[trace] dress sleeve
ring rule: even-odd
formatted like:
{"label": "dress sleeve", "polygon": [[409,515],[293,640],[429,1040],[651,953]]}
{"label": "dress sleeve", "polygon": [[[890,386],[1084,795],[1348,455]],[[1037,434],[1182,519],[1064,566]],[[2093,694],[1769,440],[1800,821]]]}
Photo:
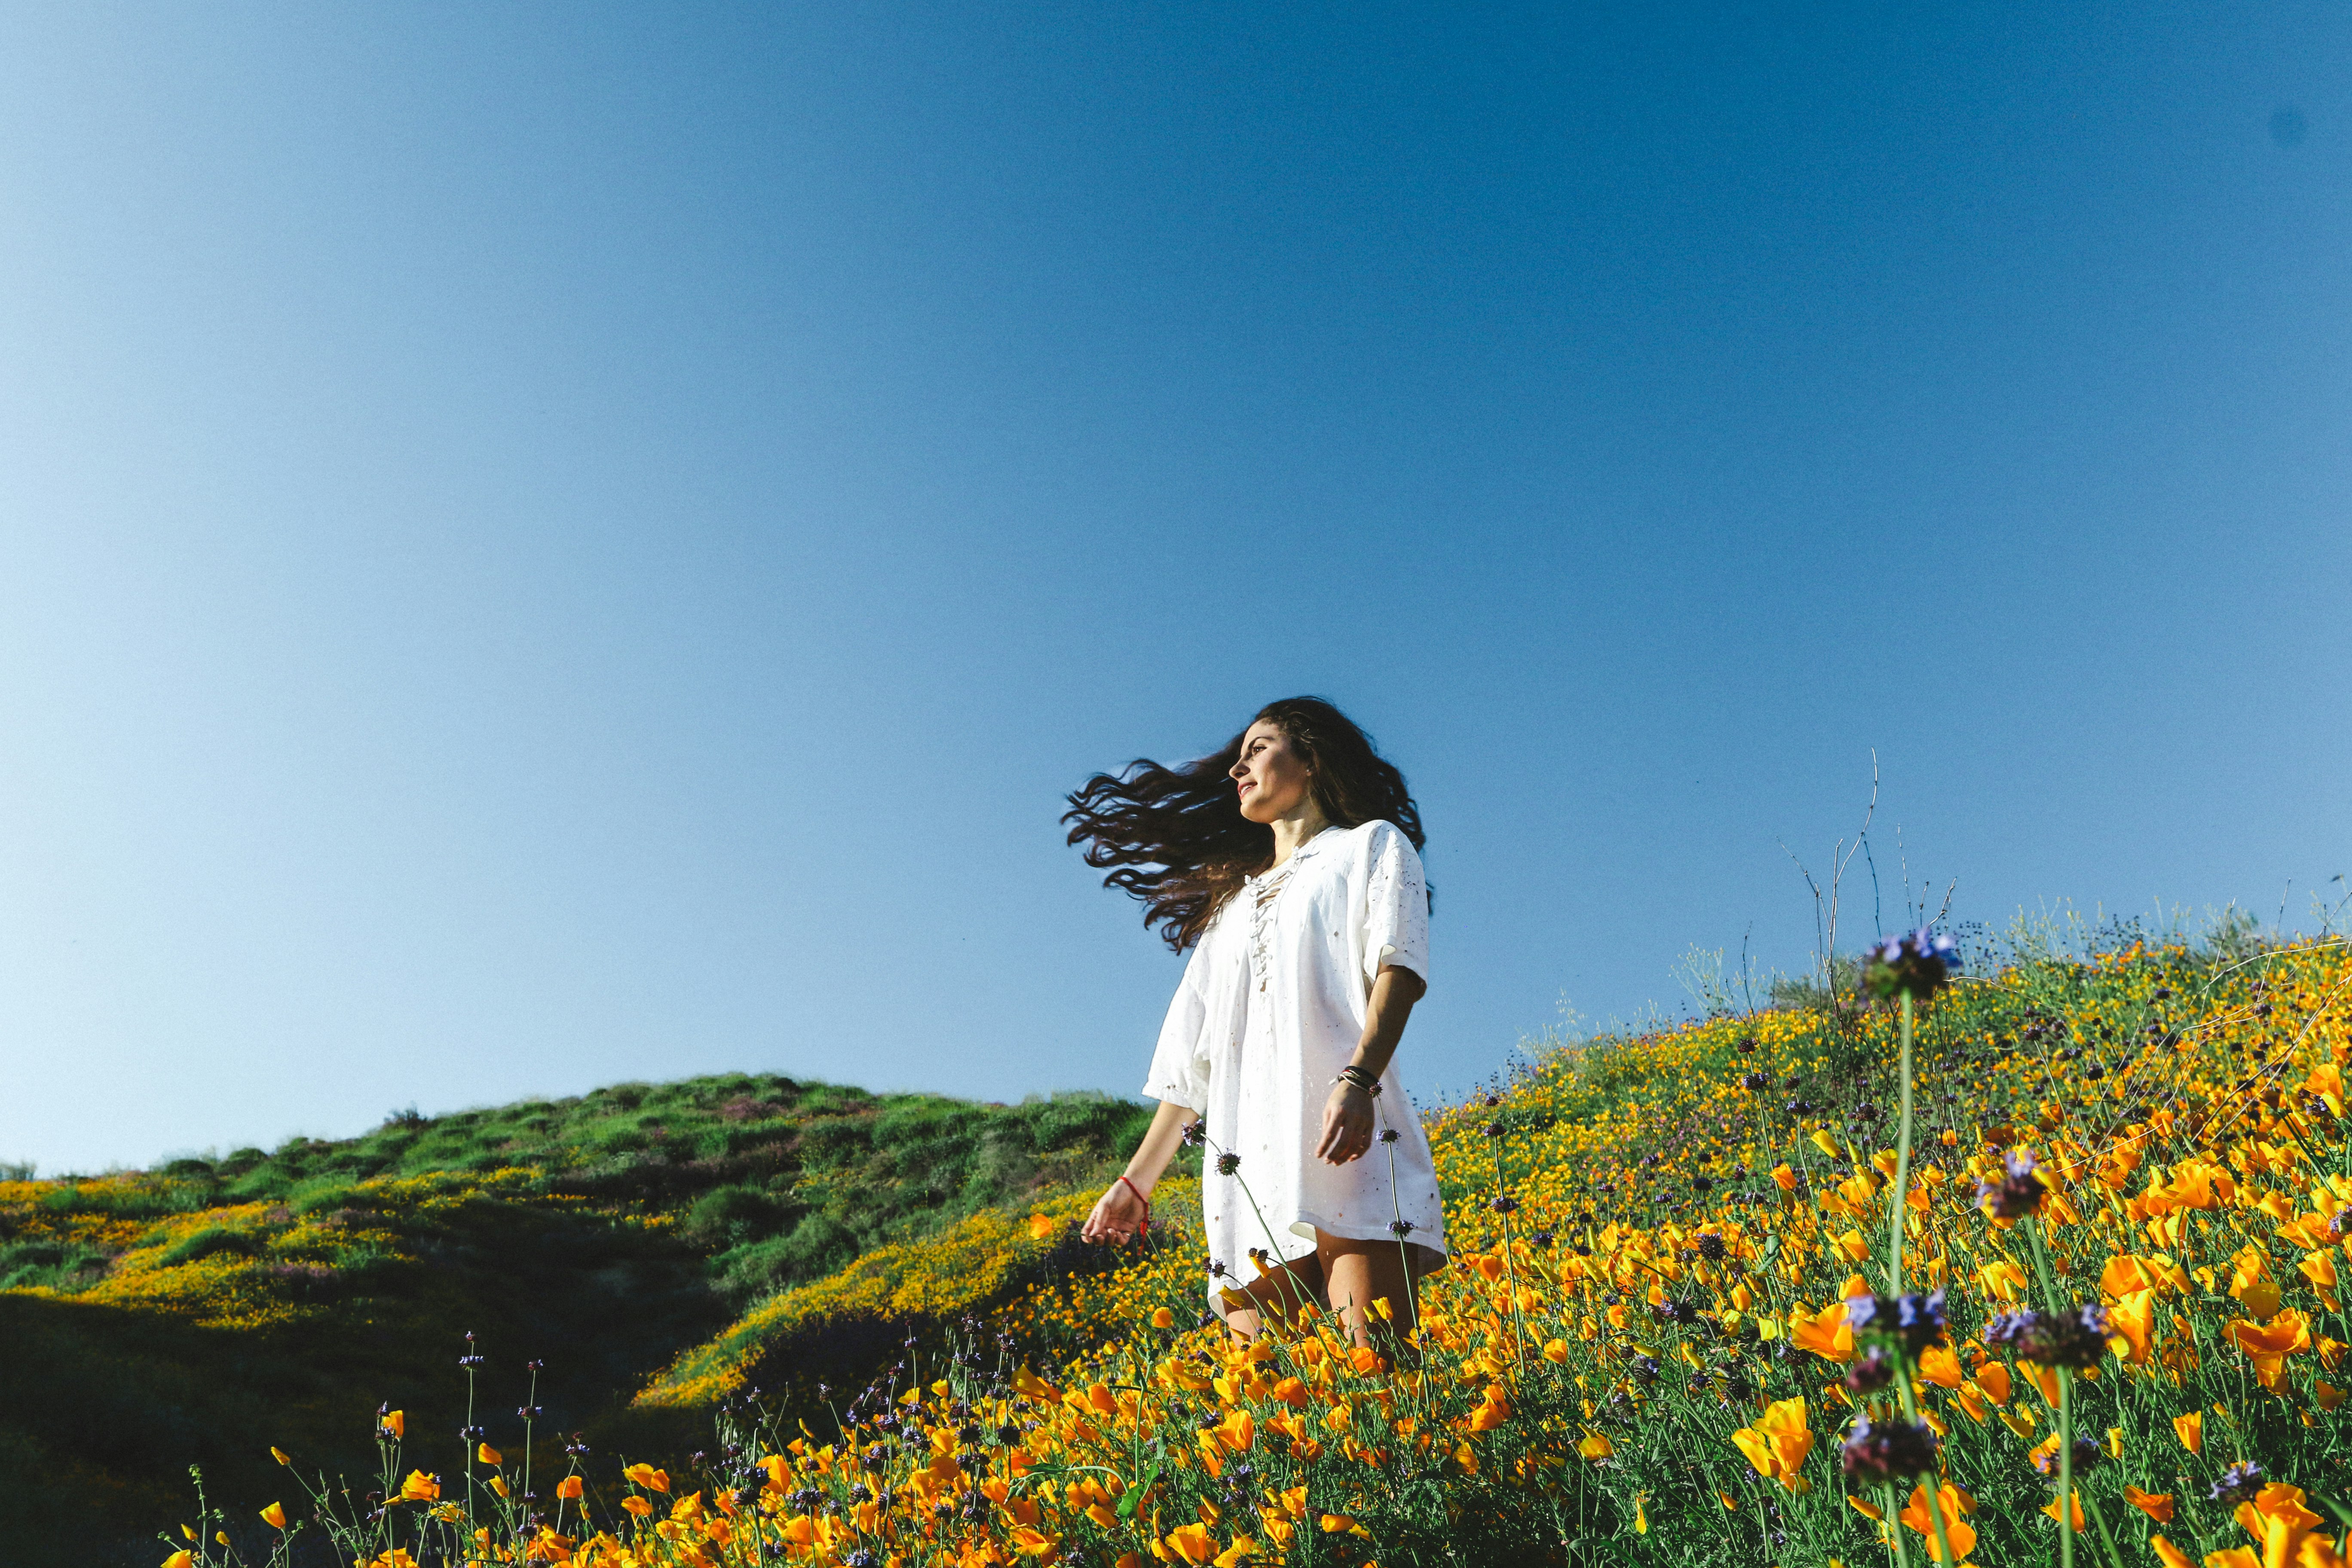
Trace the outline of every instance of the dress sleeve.
{"label": "dress sleeve", "polygon": [[1409,838],[1390,824],[1378,824],[1370,841],[1366,901],[1366,936],[1363,959],[1367,981],[1375,979],[1384,963],[1411,969],[1427,984],[1429,902],[1422,863]]}
{"label": "dress sleeve", "polygon": [[1210,1059],[1207,1047],[1209,956],[1217,934],[1213,925],[1194,949],[1163,1023],[1143,1092],[1149,1098],[1205,1113],[1209,1102]]}

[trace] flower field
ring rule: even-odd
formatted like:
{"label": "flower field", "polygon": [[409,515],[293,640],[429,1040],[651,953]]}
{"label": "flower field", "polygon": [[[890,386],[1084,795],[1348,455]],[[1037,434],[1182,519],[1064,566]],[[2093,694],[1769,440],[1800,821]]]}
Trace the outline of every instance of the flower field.
{"label": "flower field", "polygon": [[[2334,939],[2273,948],[2137,944],[2084,960],[2030,954],[1921,998],[1909,1051],[1898,1009],[1848,996],[1562,1050],[1433,1124],[1456,1259],[1421,1285],[1419,1332],[1387,1357],[1350,1345],[1314,1311],[1245,1348],[1202,1322],[1206,1260],[1179,1239],[1107,1268],[1055,1269],[985,1315],[958,1316],[1040,1260],[1067,1257],[1083,1194],[1042,1205],[1024,1223],[983,1215],[771,1301],[679,1360],[639,1397],[673,1412],[711,1401],[701,1452],[653,1464],[467,1413],[464,1435],[409,1444],[398,1412],[378,1418],[383,1472],[370,1489],[311,1479],[295,1454],[284,1491],[201,1520],[172,1565],[295,1555],[324,1535],[343,1561],[720,1564],[1627,1563],[1668,1564],[2085,1563],[2328,1568],[2347,1563],[2352,1504],[2341,1288],[2352,1228],[2342,1073],[2352,1052],[2352,950]],[[909,1328],[866,1387],[806,1389],[761,1347],[843,1304]]]}

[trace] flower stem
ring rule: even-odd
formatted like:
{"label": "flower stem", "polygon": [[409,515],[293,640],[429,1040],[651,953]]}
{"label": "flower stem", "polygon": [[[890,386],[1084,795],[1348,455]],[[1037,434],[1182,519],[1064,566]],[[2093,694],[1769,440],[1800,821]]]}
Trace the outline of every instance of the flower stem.
{"label": "flower stem", "polygon": [[2073,1568],[2074,1548],[2072,1465],[2073,1454],[2072,1420],[2073,1370],[2063,1367],[2057,1370],[2060,1392],[2059,1494],[2057,1513],[2061,1531],[2060,1568]]}
{"label": "flower stem", "polygon": [[2042,1288],[2044,1310],[2053,1313],[2059,1311],[2062,1306],[2042,1234],[2038,1215],[2029,1215],[2021,1221],[2029,1240],[2030,1250],[2034,1265],[2038,1282]]}
{"label": "flower stem", "polygon": [[[1923,1484],[1923,1493],[1926,1497],[1937,1551],[1937,1561],[1946,1568],[1958,1568],[1958,1559],[1951,1549],[1942,1510],[1940,1473],[1930,1470]],[[1897,1353],[1897,1385],[1902,1406],[1907,1418],[1916,1424],[1919,1421],[1916,1395],[1912,1385],[1912,1368],[1908,1355]]]}
{"label": "flower stem", "polygon": [[1401,1201],[1396,1185],[1394,1142],[1385,1144],[1394,1222],[1392,1232],[1396,1237],[1406,1285],[1410,1326],[1406,1331],[1417,1335],[1419,1318],[1417,1289],[1404,1224],[1402,1217]]}
{"label": "flower stem", "polygon": [[470,1333],[467,1337],[467,1398],[466,1433],[460,1436],[461,1458],[467,1481],[467,1518],[471,1519],[477,1510],[474,1471],[476,1459],[475,1440],[471,1434],[475,1425],[476,1383],[476,1368],[472,1363],[474,1347]]}
{"label": "flower stem", "polygon": [[2080,1500],[2086,1514],[2098,1530],[2104,1543],[2107,1558],[2113,1568],[2124,1568],[2120,1549],[2112,1531],[2098,1509],[2094,1499],[2085,1493]]}
{"label": "flower stem", "polygon": [[[1509,1213],[1504,1211],[1502,1217],[1503,1242],[1502,1247],[1512,1310],[1515,1357],[1521,1377],[1526,1376],[1524,1319],[1518,1301]],[[1491,1140],[1496,1172],[1496,1191],[1498,1198],[1506,1195],[1505,1174],[1500,1138]]]}
{"label": "flower stem", "polygon": [[1913,1057],[1914,999],[1906,989],[1900,997],[1899,1098],[1900,1106],[1897,1161],[1893,1184],[1889,1232],[1889,1261],[1890,1295],[1902,1295],[1904,1237],[1914,1117]]}
{"label": "flower stem", "polygon": [[[539,1364],[534,1360],[530,1364],[528,1394],[525,1407],[524,1426],[524,1437],[522,1468],[522,1495],[526,1500],[533,1495],[531,1475],[533,1437],[537,1405],[536,1386]],[[508,1510],[510,1519],[517,1510],[511,1505]]]}
{"label": "flower stem", "polygon": [[[1270,1273],[1279,1273],[1281,1281],[1276,1289],[1285,1304],[1281,1315],[1286,1323],[1293,1321],[1299,1308],[1306,1304],[1302,1291],[1279,1250],[1279,1244],[1266,1221],[1246,1180],[1239,1177],[1236,1170],[1231,1176],[1240,1187],[1269,1244]],[[1226,1152],[1209,1140],[1209,1146],[1222,1155]]]}

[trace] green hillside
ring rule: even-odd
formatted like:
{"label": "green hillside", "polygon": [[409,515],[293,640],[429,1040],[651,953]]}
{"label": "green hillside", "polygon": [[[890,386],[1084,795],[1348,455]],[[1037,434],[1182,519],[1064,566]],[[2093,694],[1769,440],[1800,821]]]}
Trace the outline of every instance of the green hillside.
{"label": "green hillside", "polygon": [[[2058,1544],[2053,1485],[2079,1488],[2082,1561],[2338,1564],[2349,1555],[2343,1269],[2352,1241],[2344,1073],[2352,1067],[2352,947],[2337,938],[2265,945],[2226,931],[2201,945],[2127,939],[2083,955],[2027,949],[1929,995],[1916,1033],[1849,989],[1631,1037],[1565,1043],[1430,1124],[1454,1265],[1420,1282],[1413,1368],[1357,1352],[1313,1315],[1244,1348],[1203,1321],[1195,1170],[1167,1188],[1150,1246],[1085,1247],[1071,1229],[1143,1110],[1088,1097],[993,1107],[734,1077],[385,1126],[365,1138],[83,1182],[0,1183],[0,1562],[153,1565],[155,1528],[193,1518],[183,1468],[196,1459],[252,1563],[265,1502],[311,1505],[266,1445],[355,1487],[334,1509],[343,1563],[403,1545],[436,1563],[481,1528],[537,1560],[677,1563],[1072,1562],[1748,1564],[1917,1560],[1931,1525],[1924,1488],[1880,1535],[1916,1469],[1848,1473],[1898,1419],[1946,1478],[1942,1527],[1964,1562],[2051,1562]],[[372,1429],[379,1403],[404,1415],[394,1469],[444,1477],[371,1520]],[[551,1539],[508,1510],[525,1460],[581,1485]],[[1871,1290],[1900,1258],[1938,1325],[1913,1344]],[[791,1243],[816,1226],[846,1262],[814,1279]],[[315,1519],[289,1568],[330,1561]]]}
{"label": "green hillside", "polygon": [[768,1297],[991,1210],[1014,1211],[1103,1177],[1138,1137],[1149,1110],[1097,1095],[1065,1095],[1008,1106],[862,1090],[768,1075],[725,1075],[438,1116],[397,1115],[364,1136],[174,1161],[159,1171],[0,1184],[0,1458],[19,1484],[0,1490],[0,1531],[23,1564],[91,1561],[85,1546],[44,1546],[67,1524],[102,1520],[133,1541],[185,1516],[189,1463],[239,1496],[278,1484],[261,1443],[275,1442],[329,1469],[362,1474],[373,1462],[363,1415],[383,1403],[410,1412],[412,1432],[443,1434],[455,1457],[466,1392],[456,1364],[470,1331],[485,1357],[481,1397],[492,1410],[522,1403],[527,1359],[547,1363],[538,1396],[547,1430],[584,1432],[597,1445],[651,1440],[628,1400],[675,1358]]}

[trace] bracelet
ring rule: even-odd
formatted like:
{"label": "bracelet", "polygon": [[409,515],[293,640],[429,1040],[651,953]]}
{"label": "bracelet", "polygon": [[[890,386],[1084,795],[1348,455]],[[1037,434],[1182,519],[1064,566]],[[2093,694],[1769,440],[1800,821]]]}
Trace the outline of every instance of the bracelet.
{"label": "bracelet", "polygon": [[1382,1090],[1379,1078],[1361,1067],[1351,1064],[1342,1068],[1335,1078],[1334,1082],[1343,1082],[1363,1090],[1373,1097],[1378,1097]]}
{"label": "bracelet", "polygon": [[1145,1205],[1146,1214],[1139,1226],[1139,1235],[1148,1237],[1150,1226],[1150,1197],[1133,1184],[1128,1176],[1122,1173],[1117,1179],[1118,1183],[1125,1185]]}

